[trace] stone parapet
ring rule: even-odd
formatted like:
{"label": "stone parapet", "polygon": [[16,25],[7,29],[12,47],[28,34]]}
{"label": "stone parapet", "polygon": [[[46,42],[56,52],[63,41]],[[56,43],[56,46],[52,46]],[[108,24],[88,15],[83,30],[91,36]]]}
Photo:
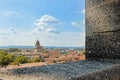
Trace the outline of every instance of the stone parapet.
{"label": "stone parapet", "polygon": [[0,79],[5,80],[119,80],[120,78],[119,73],[120,75],[120,61],[111,61],[107,60],[97,61],[90,61],[84,60],[86,61],[71,62],[63,64],[48,65],[46,66],[38,67],[40,66],[36,67],[31,67],[8,70],[0,70]]}

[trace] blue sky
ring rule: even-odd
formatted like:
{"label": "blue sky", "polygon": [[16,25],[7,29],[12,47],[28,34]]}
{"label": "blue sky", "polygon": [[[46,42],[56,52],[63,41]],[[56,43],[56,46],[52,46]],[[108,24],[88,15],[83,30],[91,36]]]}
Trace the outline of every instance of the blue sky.
{"label": "blue sky", "polygon": [[84,46],[85,44],[85,24],[84,20],[85,13],[84,4],[85,6],[84,0],[0,0],[0,44],[1,46],[6,45],[34,45],[36,39],[39,39],[41,43],[41,45],[50,46]]}

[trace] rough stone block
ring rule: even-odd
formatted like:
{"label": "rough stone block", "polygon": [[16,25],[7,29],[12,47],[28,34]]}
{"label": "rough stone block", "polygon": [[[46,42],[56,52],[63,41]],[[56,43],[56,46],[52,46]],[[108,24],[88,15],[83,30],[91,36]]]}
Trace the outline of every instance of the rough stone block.
{"label": "rough stone block", "polygon": [[86,58],[89,59],[120,59],[120,0],[86,0]]}
{"label": "rough stone block", "polygon": [[101,33],[87,34],[86,39],[86,43],[87,41],[86,46],[86,55],[87,59],[105,59],[103,58],[108,59],[120,59],[120,36],[119,38],[120,34],[120,30],[119,32],[109,32]]}

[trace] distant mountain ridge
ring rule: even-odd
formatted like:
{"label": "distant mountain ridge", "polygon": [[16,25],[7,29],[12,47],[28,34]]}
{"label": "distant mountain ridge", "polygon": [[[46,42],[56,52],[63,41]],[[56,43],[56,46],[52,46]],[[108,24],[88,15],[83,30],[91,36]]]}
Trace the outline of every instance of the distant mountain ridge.
{"label": "distant mountain ridge", "polygon": [[0,46],[0,49],[4,49],[7,48],[5,49],[10,48],[21,48],[19,49],[26,48],[34,48],[34,46]]}
{"label": "distant mountain ridge", "polygon": [[[26,49],[24,48],[28,49],[35,48],[35,46],[0,46],[0,49],[4,49],[13,48],[20,48],[21,49],[23,48]],[[44,46],[44,48],[84,48],[84,46],[76,47],[68,47],[62,46],[64,47],[60,46]]]}

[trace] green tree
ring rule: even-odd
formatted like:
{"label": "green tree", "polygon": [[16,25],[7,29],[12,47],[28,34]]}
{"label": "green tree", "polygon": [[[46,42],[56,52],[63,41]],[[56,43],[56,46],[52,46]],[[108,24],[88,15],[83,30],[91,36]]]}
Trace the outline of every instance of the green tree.
{"label": "green tree", "polygon": [[14,61],[15,57],[14,55],[9,54],[5,56],[8,58],[9,62],[10,63]]}
{"label": "green tree", "polygon": [[41,62],[43,60],[40,58],[34,58],[33,57],[32,62]]}
{"label": "green tree", "polygon": [[8,56],[6,55],[8,55],[7,52],[2,50],[1,52],[0,50],[0,65],[1,67],[5,67],[10,63],[9,60]]}
{"label": "green tree", "polygon": [[27,57],[20,55],[21,56],[17,56],[14,61],[19,63],[23,63],[21,64],[26,63],[27,63],[29,59]]}
{"label": "green tree", "polygon": [[0,50],[0,54],[2,54],[7,55],[7,51],[5,50]]}
{"label": "green tree", "polygon": [[17,48],[10,48],[6,51],[11,52],[20,52],[21,50]]}

